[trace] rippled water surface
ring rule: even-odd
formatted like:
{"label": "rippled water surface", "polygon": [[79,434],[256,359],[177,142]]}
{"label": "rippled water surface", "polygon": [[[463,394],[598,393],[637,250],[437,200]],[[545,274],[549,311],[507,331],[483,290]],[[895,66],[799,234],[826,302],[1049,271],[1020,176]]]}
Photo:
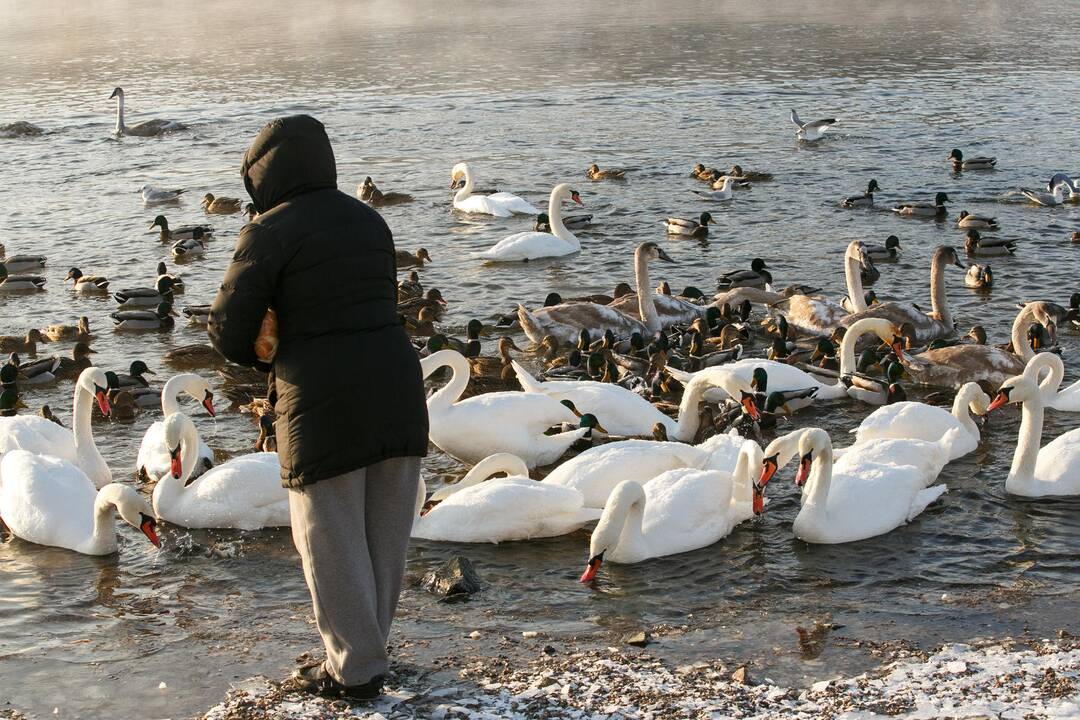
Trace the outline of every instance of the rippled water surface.
{"label": "rippled water surface", "polygon": [[[263,123],[277,115],[307,111],[324,119],[335,145],[343,190],[372,175],[384,189],[412,192],[417,202],[384,211],[401,248],[428,247],[434,260],[422,277],[451,301],[445,328],[458,333],[473,316],[489,323],[519,302],[535,306],[547,292],[599,292],[631,278],[631,251],[641,240],[659,241],[677,262],[662,269],[671,285],[711,288],[716,274],[764,256],[780,285],[803,280],[840,293],[842,251],[849,241],[901,236],[904,260],[882,268],[877,294],[928,303],[928,262],[933,246],[963,240],[952,224],[902,220],[886,211],[841,211],[836,201],[878,179],[880,207],[946,190],[960,209],[998,216],[1004,234],[1021,239],[1016,257],[992,262],[998,283],[990,295],[966,290],[959,270],[949,270],[950,301],[961,325],[985,324],[994,342],[1005,342],[1017,299],[1068,299],[1078,268],[1067,235],[1080,224],[1077,206],[1043,209],[1012,202],[1008,190],[1042,184],[1054,171],[1076,172],[1078,75],[1073,64],[1078,18],[1060,3],[963,4],[912,2],[881,7],[852,2],[800,3],[636,3],[195,2],[164,5],[0,1],[0,123],[26,119],[49,130],[42,137],[0,140],[0,239],[9,251],[47,254],[48,290],[33,296],[0,296],[0,334],[89,315],[99,365],[121,370],[138,357],[164,377],[163,350],[205,339],[200,329],[179,325],[173,333],[121,337],[110,329],[113,300],[75,298],[61,281],[70,265],[109,276],[115,288],[147,284],[167,250],[146,227],[157,211],[143,206],[137,189],[145,183],[189,188],[189,199],[165,212],[173,223],[205,221],[196,201],[200,194],[243,195],[237,169],[246,144]],[[479,601],[443,606],[416,589],[405,593],[400,629],[435,655],[468,651],[472,628],[510,637],[527,628],[612,642],[620,631],[644,625],[705,627],[707,632],[671,635],[661,652],[749,657],[788,681],[818,679],[866,659],[835,644],[816,660],[801,660],[791,628],[831,616],[838,636],[931,641],[1070,626],[1077,610],[1077,502],[1019,502],[1001,487],[1016,440],[1018,412],[995,415],[982,448],[944,471],[951,492],[917,521],[882,538],[840,547],[808,546],[791,538],[795,489],[780,483],[766,514],[712,548],[632,566],[606,568],[597,590],[577,584],[588,536],[465,550],[490,586]],[[191,533],[169,528],[161,552],[125,528],[119,555],[98,559],[15,541],[0,544],[0,700],[38,715],[187,716],[215,702],[237,676],[285,673],[295,653],[313,647],[305,587],[288,533]],[[543,204],[553,183],[573,180],[599,223],[574,258],[519,266],[485,266],[467,256],[528,225],[526,220],[463,219],[449,212],[448,169],[467,158],[481,180]],[[686,173],[694,162],[768,170],[778,177],[712,210],[720,222],[707,243],[665,238],[661,218],[702,212]],[[181,266],[188,289],[178,304],[210,302],[242,222],[235,216],[214,216],[216,235],[205,258]],[[132,425],[98,423],[94,430],[116,477],[131,475],[139,440],[156,415],[146,412]],[[191,129],[161,139],[113,138],[112,87],[127,89],[129,123],[156,116],[180,120]],[[195,418],[209,444],[228,453],[247,452],[255,433],[246,415]],[[838,116],[842,123],[815,147],[798,147],[786,116],[792,106],[806,118]],[[802,414],[797,422],[825,425],[839,441],[867,409],[835,404]],[[996,172],[952,175],[944,159],[951,147],[1001,158]],[[409,567],[415,576],[460,547],[416,543]],[[25,393],[32,411],[44,402],[69,413],[71,384]],[[629,169],[626,183],[587,183],[582,174],[590,161]],[[457,464],[436,453],[426,462],[429,480],[461,472]],[[1075,416],[1049,413],[1046,438],[1075,427]],[[1073,366],[1079,338],[1063,334],[1066,363]]]}

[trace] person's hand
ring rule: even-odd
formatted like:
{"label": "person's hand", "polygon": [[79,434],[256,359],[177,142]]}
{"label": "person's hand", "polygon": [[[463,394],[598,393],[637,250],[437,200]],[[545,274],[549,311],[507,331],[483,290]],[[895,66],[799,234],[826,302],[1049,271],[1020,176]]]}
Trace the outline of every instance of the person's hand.
{"label": "person's hand", "polygon": [[271,309],[264,315],[259,332],[254,344],[255,354],[260,361],[266,363],[272,363],[278,347],[278,325],[276,313]]}

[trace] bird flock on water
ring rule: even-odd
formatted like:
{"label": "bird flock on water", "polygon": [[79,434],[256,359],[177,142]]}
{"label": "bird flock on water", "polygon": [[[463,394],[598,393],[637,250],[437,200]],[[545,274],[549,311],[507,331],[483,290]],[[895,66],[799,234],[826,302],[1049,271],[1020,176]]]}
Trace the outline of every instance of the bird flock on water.
{"label": "bird flock on water", "polygon": [[[960,243],[942,243],[930,257],[930,310],[910,300],[880,301],[870,288],[904,251],[897,233],[878,244],[854,240],[842,257],[846,295],[833,298],[806,284],[778,286],[764,257],[743,268],[717,273],[715,292],[688,286],[679,292],[655,278],[673,258],[656,240],[637,245],[631,267],[634,283],[618,282],[612,292],[567,298],[553,291],[539,304],[518,304],[491,327],[472,319],[460,339],[439,330],[449,304],[438,288],[424,289],[421,272],[434,260],[427,249],[397,250],[399,313],[433,389],[428,400],[431,444],[470,468],[464,477],[429,494],[423,481],[417,488],[414,536],[434,541],[499,543],[563,535],[591,527],[582,582],[594,582],[603,563],[634,563],[709,546],[766,510],[769,485],[791,462],[801,499],[791,532],[806,543],[851,543],[888,533],[940,502],[948,488],[937,479],[945,466],[986,442],[983,419],[1006,404],[1020,405],[1023,420],[1004,488],[1011,495],[1045,498],[1080,494],[1080,428],[1041,444],[1046,412],[1080,412],[1080,382],[1066,387],[1057,332],[1077,324],[1080,292],[1059,302],[1019,297],[1008,344],[991,345],[981,324],[963,333],[950,310],[946,289],[953,273],[976,292],[992,292],[994,273],[983,258],[1006,258],[1020,249],[1015,238],[998,237],[998,220],[963,210],[954,219]],[[156,391],[141,360],[122,373],[95,367],[89,317],[70,325],[54,325],[0,338],[0,350],[10,356],[0,370],[0,514],[6,531],[25,540],[95,555],[117,551],[116,514],[159,546],[158,525],[249,530],[289,524],[287,492],[280,484],[266,375],[228,364],[208,343],[174,348],[162,360],[179,371]],[[507,236],[471,259],[482,263],[520,263],[580,253],[579,236],[600,225],[592,213],[564,214],[565,205],[585,206],[581,183],[557,183],[543,211],[516,194],[481,188],[469,163],[461,161],[450,169],[451,211],[461,216],[529,217],[534,227]],[[183,278],[160,263],[146,285],[115,290],[106,277],[72,265],[65,277],[77,295],[113,295],[115,332],[168,333],[175,325],[174,301],[184,290]],[[214,389],[198,370],[217,369],[227,397],[258,421],[256,451],[219,464],[178,400],[186,394],[215,416]],[[151,407],[163,413],[146,431],[130,473],[139,483],[115,476],[94,443],[93,415],[128,416]],[[745,189],[774,180],[770,173],[734,165],[723,171],[700,163],[691,168],[688,190],[705,203],[732,203]],[[798,425],[798,411],[822,402],[864,405],[873,409],[838,447],[821,428]],[[174,225],[162,211],[148,225],[179,261],[200,257],[214,237],[212,223]],[[33,293],[44,290],[46,257],[10,254],[0,245],[0,292]],[[22,412],[36,385],[74,381],[70,429],[45,405],[36,415]],[[1073,178],[1056,172],[1044,188],[1017,191],[1032,206],[1050,207],[1080,200]],[[126,124],[124,91],[116,87],[117,136],[149,137],[186,130],[182,123],[160,119]],[[947,192],[891,206],[898,217],[952,223]],[[693,218],[668,217],[662,223],[669,237],[707,238],[716,219],[708,210]],[[357,198],[378,208],[410,203],[412,194],[382,190],[369,176],[357,187]],[[951,150],[942,163],[955,174],[995,171],[998,160]],[[206,215],[256,215],[241,199],[205,193],[200,204]],[[818,143],[839,121],[833,118],[805,122],[791,109],[797,143]],[[147,208],[179,207],[186,190],[145,185],[140,194]],[[836,200],[843,209],[872,208],[882,188],[870,178],[865,191]],[[632,183],[633,172],[590,164],[585,182]],[[23,122],[0,126],[0,136],[37,136],[43,129]],[[189,323],[206,325],[210,307],[191,303],[181,309]],[[70,342],[70,355],[41,356],[38,345]],[[934,389],[923,401],[908,400],[905,385]],[[483,352],[492,335],[499,335],[493,355]]]}

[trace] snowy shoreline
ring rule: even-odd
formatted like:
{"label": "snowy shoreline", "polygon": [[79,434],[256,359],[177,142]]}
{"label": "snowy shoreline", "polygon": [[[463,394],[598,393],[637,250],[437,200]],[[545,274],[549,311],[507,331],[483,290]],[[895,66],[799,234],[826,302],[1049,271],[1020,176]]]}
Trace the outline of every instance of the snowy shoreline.
{"label": "snowy shoreline", "polygon": [[492,718],[578,720],[636,718],[840,718],[847,720],[893,717],[918,718],[1072,718],[1080,716],[1080,696],[1075,685],[1080,677],[1080,640],[1062,631],[1055,640],[1020,641],[1009,638],[977,645],[948,644],[926,657],[896,657],[872,671],[849,678],[822,681],[802,689],[782,687],[717,661],[672,666],[643,651],[615,648],[547,655],[518,666],[494,658],[478,657],[457,668],[457,680],[433,682],[420,668],[397,668],[384,697],[373,703],[334,701],[301,695],[265,678],[252,678],[230,691],[224,702],[207,711],[202,720],[317,720],[346,717],[392,720],[414,718],[479,720]]}

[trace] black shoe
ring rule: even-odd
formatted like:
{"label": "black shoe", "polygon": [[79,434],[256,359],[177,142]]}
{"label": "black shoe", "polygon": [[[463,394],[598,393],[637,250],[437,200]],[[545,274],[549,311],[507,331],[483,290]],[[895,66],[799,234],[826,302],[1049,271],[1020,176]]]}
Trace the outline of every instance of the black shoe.
{"label": "black shoe", "polygon": [[366,683],[352,686],[347,686],[339,682],[327,673],[322,663],[304,666],[298,669],[292,674],[292,681],[297,689],[311,694],[336,698],[343,697],[366,700],[375,698],[381,695],[384,681],[383,676],[376,676]]}

